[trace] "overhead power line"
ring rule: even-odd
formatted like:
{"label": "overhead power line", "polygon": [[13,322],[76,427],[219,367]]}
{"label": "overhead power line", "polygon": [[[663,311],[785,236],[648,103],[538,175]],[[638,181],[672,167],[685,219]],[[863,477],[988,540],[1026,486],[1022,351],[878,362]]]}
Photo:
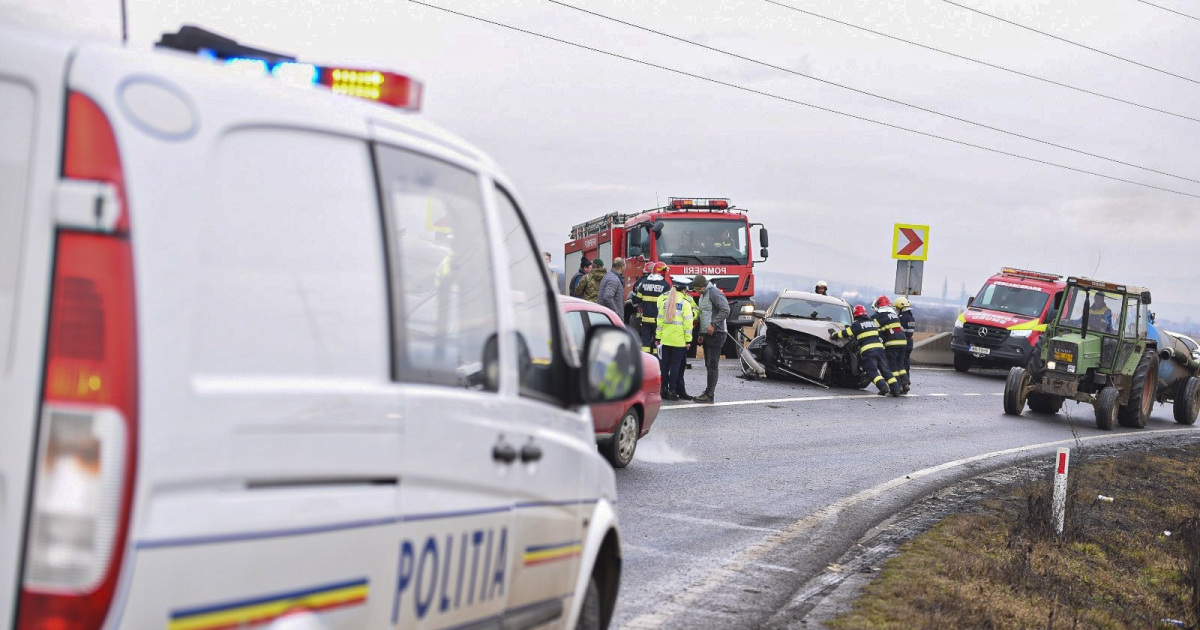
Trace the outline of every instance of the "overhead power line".
{"label": "overhead power line", "polygon": [[1134,0],[1137,2],[1165,11],[1190,19],[1200,21],[1200,17],[1198,17],[1172,9],[1164,6],[1149,2],[1146,0]]}
{"label": "overhead power line", "polygon": [[648,67],[762,96],[776,100],[806,107],[881,126],[1023,160],[1092,176],[1198,199],[1200,195],[1074,167],[943,136],[834,109],[709,77],[567,40],[419,0],[407,0],[411,3],[502,28]]}
{"label": "overhead power line", "polygon": [[976,58],[956,53],[911,40],[817,13],[812,11],[773,0],[762,0],[766,3],[848,27],[949,56],[1056,86],[1116,102],[1199,123],[1200,118],[1169,111],[1145,104],[1113,96],[996,64]]}
{"label": "overhead power line", "polygon": [[1183,176],[1090,152],[950,114],[833,81],[694,41],[580,7],[557,0],[545,0],[550,3],[633,28],[740,60],[843,89],[859,94],[974,126],[1086,156],[1189,182],[1200,184],[1200,180]]}
{"label": "overhead power line", "polygon": [[950,0],[941,0],[946,3],[1026,30],[1075,46],[1137,66],[1200,85],[1200,80],[1195,79],[1127,58],[1050,33],[987,12]]}

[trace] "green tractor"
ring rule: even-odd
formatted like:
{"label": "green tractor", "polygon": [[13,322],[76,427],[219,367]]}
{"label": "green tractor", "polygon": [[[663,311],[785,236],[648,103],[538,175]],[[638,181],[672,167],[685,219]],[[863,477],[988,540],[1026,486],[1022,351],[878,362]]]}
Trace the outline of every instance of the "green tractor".
{"label": "green tractor", "polygon": [[1115,423],[1134,428],[1144,427],[1158,394],[1160,360],[1156,340],[1149,335],[1151,292],[1142,288],[1071,277],[1058,313],[1047,318],[1050,323],[1036,347],[1027,368],[1013,367],[1006,381],[1003,402],[1005,414],[1020,415],[1027,402],[1032,412],[1056,414],[1066,400],[1088,403],[1094,407],[1097,428],[1110,431]]}

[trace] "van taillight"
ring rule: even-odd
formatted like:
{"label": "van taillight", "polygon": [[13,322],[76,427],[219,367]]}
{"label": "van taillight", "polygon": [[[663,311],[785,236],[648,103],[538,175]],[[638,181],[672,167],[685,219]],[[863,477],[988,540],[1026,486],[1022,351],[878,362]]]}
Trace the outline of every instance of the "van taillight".
{"label": "van taillight", "polygon": [[[112,603],[129,525],[135,475],[138,418],[137,349],[132,255],[120,168],[115,142],[85,147],[86,155],[72,154],[72,147],[81,147],[74,134],[80,132],[88,142],[114,137],[105,117],[91,100],[72,92],[69,102],[64,176],[109,182],[120,191],[121,211],[118,234],[60,229],[57,236],[48,328],[44,384],[22,584],[16,627],[21,630],[88,630],[101,627]],[[79,117],[77,106],[89,111]]]}

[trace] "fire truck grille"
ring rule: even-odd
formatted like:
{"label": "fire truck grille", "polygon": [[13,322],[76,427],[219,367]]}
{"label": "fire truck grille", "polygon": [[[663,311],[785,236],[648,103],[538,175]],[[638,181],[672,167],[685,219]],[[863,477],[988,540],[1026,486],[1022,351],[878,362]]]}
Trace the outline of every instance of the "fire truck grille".
{"label": "fire truck grille", "polygon": [[965,323],[963,327],[964,337],[967,342],[975,345],[988,346],[998,346],[1004,343],[1010,334],[1008,330],[1001,328],[969,323]]}

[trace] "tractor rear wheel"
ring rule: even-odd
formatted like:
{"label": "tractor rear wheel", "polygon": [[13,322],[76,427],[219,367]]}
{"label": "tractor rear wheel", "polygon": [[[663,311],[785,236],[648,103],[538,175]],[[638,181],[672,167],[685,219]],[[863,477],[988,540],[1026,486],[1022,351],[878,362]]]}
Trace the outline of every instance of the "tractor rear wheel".
{"label": "tractor rear wheel", "polygon": [[1194,424],[1200,411],[1200,378],[1192,376],[1180,383],[1178,391],[1174,401],[1174,417],[1177,423],[1188,425]]}
{"label": "tractor rear wheel", "polygon": [[1061,409],[1064,402],[1064,397],[1039,393],[1031,393],[1028,397],[1027,402],[1031,411],[1041,414],[1057,414]]}
{"label": "tractor rear wheel", "polygon": [[1028,375],[1025,369],[1020,367],[1012,367],[1007,378],[1003,395],[1003,401],[1004,413],[1010,415],[1020,415],[1024,409],[1026,401],[1025,389],[1028,383]]}
{"label": "tractor rear wheel", "polygon": [[1144,428],[1154,406],[1157,390],[1159,363],[1159,358],[1153,350],[1147,350],[1142,356],[1134,372],[1127,404],[1120,407],[1118,411],[1118,421],[1122,426],[1134,428]]}
{"label": "tractor rear wheel", "polygon": [[1111,386],[1105,386],[1097,396],[1095,404],[1095,415],[1097,428],[1104,430],[1112,430],[1114,423],[1117,418],[1119,404],[1119,390]]}

